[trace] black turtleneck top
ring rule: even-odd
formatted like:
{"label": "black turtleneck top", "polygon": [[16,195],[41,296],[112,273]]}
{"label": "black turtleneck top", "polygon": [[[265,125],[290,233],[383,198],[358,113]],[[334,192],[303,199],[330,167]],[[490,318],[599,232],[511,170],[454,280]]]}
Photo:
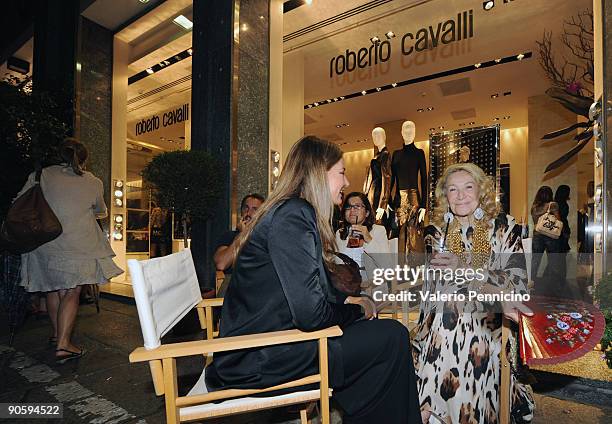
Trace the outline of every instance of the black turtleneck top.
{"label": "black turtleneck top", "polygon": [[[416,147],[413,142],[393,152],[391,168],[392,168],[391,191],[394,195],[394,203],[395,207],[399,206],[400,200],[399,190],[416,189],[419,194],[419,205],[422,209],[426,207],[427,191],[427,170],[424,151]],[[395,192],[392,191],[395,186]]]}

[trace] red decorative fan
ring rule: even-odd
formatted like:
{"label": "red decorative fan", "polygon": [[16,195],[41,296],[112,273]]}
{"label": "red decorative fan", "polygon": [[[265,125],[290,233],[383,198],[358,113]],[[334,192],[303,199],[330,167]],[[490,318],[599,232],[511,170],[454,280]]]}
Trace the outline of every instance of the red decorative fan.
{"label": "red decorative fan", "polygon": [[602,338],[605,328],[605,320],[603,315],[594,305],[574,300],[546,298],[533,296],[527,304],[534,312],[534,316],[528,317],[521,314],[519,326],[519,336],[521,355],[524,364],[530,365],[545,365],[562,363],[576,359],[591,351]]}

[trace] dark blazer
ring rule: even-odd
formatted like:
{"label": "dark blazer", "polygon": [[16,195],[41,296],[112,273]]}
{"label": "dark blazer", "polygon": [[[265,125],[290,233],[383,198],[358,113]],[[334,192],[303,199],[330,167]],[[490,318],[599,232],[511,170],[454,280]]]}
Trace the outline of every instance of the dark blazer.
{"label": "dark blazer", "polygon": [[[335,325],[346,326],[361,316],[361,308],[356,305],[344,305],[345,296],[333,288],[328,278],[322,257],[322,247],[317,226],[314,208],[305,200],[293,197],[269,211],[257,225],[238,256],[222,309],[220,325],[220,337],[224,337],[292,329],[311,331]],[[231,352],[215,353],[212,365],[207,368],[206,379],[209,388],[259,388],[274,385],[318,372],[317,341],[296,343]],[[330,372],[330,380],[335,384],[341,384],[343,379],[340,345],[337,341],[329,340],[330,363],[335,365]]]}

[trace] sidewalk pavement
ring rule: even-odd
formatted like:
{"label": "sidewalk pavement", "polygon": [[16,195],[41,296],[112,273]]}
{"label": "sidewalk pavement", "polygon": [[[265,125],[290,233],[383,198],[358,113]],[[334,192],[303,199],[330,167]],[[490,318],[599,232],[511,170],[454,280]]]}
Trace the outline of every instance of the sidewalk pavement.
{"label": "sidewalk pavement", "polygon": [[[55,364],[53,348],[46,345],[51,326],[47,319],[37,320],[30,318],[18,333],[13,346],[8,347],[8,330],[0,324],[0,403],[11,402],[33,402],[62,403],[64,407],[63,423],[164,423],[165,417],[163,397],[157,397],[154,392],[147,364],[129,364],[128,355],[133,349],[143,344],[135,305],[103,297],[100,302],[101,311],[98,315],[93,305],[81,305],[75,332],[75,343],[88,351],[84,358],[61,365]],[[537,410],[535,424],[552,424],[612,423],[612,387],[601,389],[602,394],[594,404],[578,403],[574,399],[560,398],[568,393],[555,391],[553,395],[536,394]],[[280,409],[228,418],[206,421],[211,424],[282,423],[298,423],[297,414],[286,409]],[[200,375],[204,357],[180,358],[177,363],[179,374],[179,393],[184,394]],[[167,341],[192,340],[203,337],[200,332],[181,337],[169,336]],[[53,423],[59,420],[23,420],[18,423]],[[340,423],[339,413],[335,412],[333,422]],[[5,316],[0,315],[0,323],[6,323]]]}

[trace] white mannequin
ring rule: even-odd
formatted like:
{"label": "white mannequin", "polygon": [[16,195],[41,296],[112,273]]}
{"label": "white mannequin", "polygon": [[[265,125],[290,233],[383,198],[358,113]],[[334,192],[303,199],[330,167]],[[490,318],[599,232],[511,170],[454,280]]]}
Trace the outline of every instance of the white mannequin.
{"label": "white mannequin", "polygon": [[[377,148],[379,153],[385,148],[386,144],[386,134],[384,129],[380,127],[377,127],[372,130],[372,139],[374,144]],[[379,207],[376,211],[376,221],[380,221],[385,213],[385,209]]]}
{"label": "white mannequin", "polygon": [[[404,143],[404,145],[411,145],[414,141],[416,132],[416,128],[414,122],[407,120],[402,124],[402,128],[401,132]],[[426,210],[423,208],[419,208],[418,215],[418,221],[423,222],[425,215]]]}

